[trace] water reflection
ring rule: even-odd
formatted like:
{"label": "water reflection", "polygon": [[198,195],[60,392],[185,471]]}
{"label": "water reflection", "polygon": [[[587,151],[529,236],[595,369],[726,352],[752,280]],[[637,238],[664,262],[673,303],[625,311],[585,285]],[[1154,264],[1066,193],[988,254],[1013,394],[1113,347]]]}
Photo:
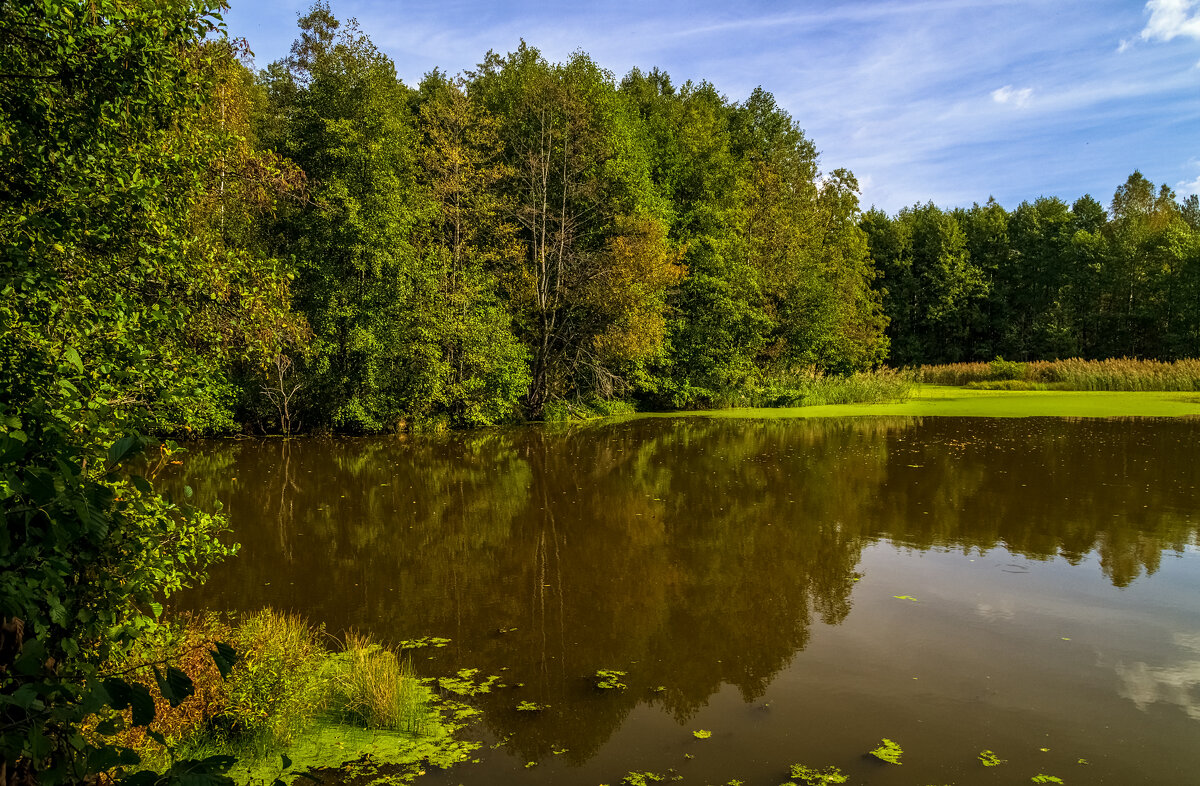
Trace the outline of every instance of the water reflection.
{"label": "water reflection", "polygon": [[[390,641],[424,635],[448,636],[453,645],[435,655],[439,669],[472,666],[524,685],[488,697],[487,720],[513,751],[532,761],[564,746],[576,764],[591,758],[637,705],[658,706],[680,722],[694,717],[724,685],[734,686],[746,702],[756,700],[809,642],[815,624],[838,625],[850,615],[864,549],[884,539],[914,552],[932,549],[982,554],[999,547],[1031,560],[1085,561],[1093,553],[1110,584],[1123,588],[1158,569],[1161,555],[1196,543],[1196,457],[1200,425],[1187,421],[1104,421],[939,419],[741,420],[634,420],[558,430],[529,428],[422,439],[331,439],[217,442],[197,446],[176,482],[193,485],[201,502],[221,498],[232,517],[242,554],[183,602],[197,608],[254,609],[265,605],[298,610],[333,631],[358,628]],[[1134,663],[1119,675],[1134,702],[1186,699],[1196,688],[1194,663],[1179,670]],[[587,676],[603,668],[628,670],[629,690],[598,695]],[[544,722],[528,724],[512,707],[523,699],[550,705]],[[973,613],[987,620],[1013,614],[1002,601],[979,603]]]}
{"label": "water reflection", "polygon": [[1117,665],[1116,670],[1121,682],[1120,694],[1145,712],[1154,704],[1160,702],[1179,706],[1191,719],[1200,720],[1200,633],[1177,633],[1173,638],[1183,656],[1177,663],[1164,666],[1153,666],[1141,661],[1128,664],[1122,663]]}

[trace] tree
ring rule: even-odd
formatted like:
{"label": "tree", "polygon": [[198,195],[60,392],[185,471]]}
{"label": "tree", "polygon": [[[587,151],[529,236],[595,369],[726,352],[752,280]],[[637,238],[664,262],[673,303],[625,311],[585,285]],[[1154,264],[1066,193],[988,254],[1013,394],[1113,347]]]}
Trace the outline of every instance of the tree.
{"label": "tree", "polygon": [[[635,283],[613,269],[622,261],[622,244],[616,241],[627,227],[635,232],[628,242],[641,243],[664,234],[643,228],[660,220],[663,206],[650,181],[648,160],[641,145],[637,119],[615,89],[611,76],[580,52],[564,63],[551,65],[524,43],[504,59],[492,52],[468,79],[468,93],[501,122],[504,161],[509,173],[499,185],[516,224],[523,255],[502,277],[505,294],[514,311],[518,332],[532,353],[531,381],[526,401],[530,414],[539,415],[550,398],[622,391],[628,380],[620,364],[638,360],[613,356],[621,343],[602,338],[623,317],[620,309],[598,308],[594,292],[603,279],[611,286]],[[652,289],[667,285],[675,276],[667,275],[653,279]]]}
{"label": "tree", "polygon": [[[215,5],[179,2],[143,3],[97,0],[63,4],[0,3],[0,136],[7,149],[0,161],[0,368],[4,397],[0,401],[0,607],[7,641],[0,658],[0,744],[6,774],[47,783],[81,780],[85,774],[138,763],[130,752],[88,741],[79,732],[84,716],[104,706],[132,708],[135,724],[154,716],[148,695],[98,671],[106,657],[122,651],[154,624],[154,608],[164,595],[202,579],[206,567],[231,551],[219,541],[225,520],[157,496],[147,478],[130,474],[125,463],[148,444],[138,429],[176,425],[169,415],[181,400],[214,398],[208,374],[260,346],[253,325],[286,322],[272,293],[254,292],[254,282],[270,277],[251,256],[196,230],[201,205],[212,204],[213,162],[228,152],[231,138],[200,119],[215,93],[225,49],[202,42],[219,31]],[[230,762],[180,762],[173,775],[189,769],[216,777]],[[225,306],[256,298],[264,304],[259,323]],[[224,329],[208,338],[191,329],[205,320]],[[164,692],[178,698],[188,687],[177,675]]]}
{"label": "tree", "polygon": [[511,315],[500,298],[496,272],[511,268],[521,250],[516,239],[516,226],[504,215],[507,205],[498,191],[498,184],[509,172],[501,161],[500,121],[467,98],[462,81],[451,82],[435,70],[420,85],[417,125],[421,136],[420,149],[421,178],[436,207],[424,244],[438,275],[438,323],[442,357],[447,370],[446,405],[454,422],[474,426],[492,424],[511,417],[529,386],[528,352],[513,333]]}
{"label": "tree", "polygon": [[884,289],[884,308],[888,317],[893,363],[904,364],[954,362],[964,359],[971,325],[978,321],[976,310],[988,291],[989,282],[971,261],[964,233],[953,215],[928,203],[901,210],[893,221],[879,211],[870,211],[864,218],[862,226],[868,235],[872,255],[881,271],[880,283]]}
{"label": "tree", "polygon": [[436,338],[436,272],[414,243],[416,232],[432,216],[433,204],[417,182],[418,165],[409,91],[397,80],[393,64],[352,21],[343,25],[319,2],[299,21],[301,32],[286,62],[274,64],[264,75],[271,103],[263,123],[266,141],[305,170],[310,201],[282,209],[275,233],[276,253],[290,257],[296,271],[295,306],[307,319],[313,333],[302,371],[310,417],[350,431],[373,431],[397,427],[412,417],[422,417],[446,401],[446,366]]}

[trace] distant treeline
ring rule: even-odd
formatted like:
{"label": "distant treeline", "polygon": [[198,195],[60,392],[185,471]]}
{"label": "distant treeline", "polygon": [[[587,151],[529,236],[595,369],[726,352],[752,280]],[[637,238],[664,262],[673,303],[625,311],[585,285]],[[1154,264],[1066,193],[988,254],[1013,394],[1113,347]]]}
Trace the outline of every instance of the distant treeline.
{"label": "distant treeline", "polygon": [[1069,206],[1059,199],[1042,197],[1008,212],[993,200],[967,209],[943,210],[930,203],[901,210],[894,218],[872,209],[860,222],[868,236],[889,321],[890,363],[900,365],[986,360],[999,356],[1012,360],[1131,357],[1171,360],[1196,356],[1200,349],[1200,200],[1195,194],[1180,202],[1166,185],[1157,188],[1138,171],[1116,190],[1109,211],[1089,195]]}

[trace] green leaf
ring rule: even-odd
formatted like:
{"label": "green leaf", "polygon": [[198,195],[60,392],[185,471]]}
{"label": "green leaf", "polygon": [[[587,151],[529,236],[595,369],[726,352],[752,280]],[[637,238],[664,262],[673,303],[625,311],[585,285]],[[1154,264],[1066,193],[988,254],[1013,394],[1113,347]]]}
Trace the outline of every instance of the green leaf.
{"label": "green leaf", "polygon": [[103,681],[103,687],[111,699],[110,706],[119,710],[130,708],[132,712],[132,722],[134,726],[146,726],[155,719],[155,707],[153,699],[145,686],[137,683],[130,683],[120,679],[111,678]]}
{"label": "green leaf", "polygon": [[239,658],[235,649],[225,642],[215,642],[215,648],[209,652],[223,679],[227,679]]}
{"label": "green leaf", "polygon": [[177,707],[185,700],[194,694],[194,683],[188,675],[176,667],[168,667],[165,675],[155,666],[153,672],[160,691],[172,707]]}
{"label": "green leaf", "polygon": [[153,487],[150,482],[140,475],[132,475],[130,479],[136,489],[144,494],[153,494]]}
{"label": "green leaf", "polygon": [[139,438],[136,434],[130,434],[118,440],[109,447],[107,455],[107,459],[109,466],[114,466],[120,463],[127,457],[136,452],[140,452],[141,446]]}
{"label": "green leaf", "polygon": [[75,348],[68,345],[63,353],[63,357],[77,369],[81,374],[85,372],[81,357]]}
{"label": "green leaf", "polygon": [[46,660],[46,654],[45,645],[39,640],[35,640],[24,643],[21,653],[15,662],[14,667],[18,673],[24,676],[32,676],[41,672]]}
{"label": "green leaf", "polygon": [[230,786],[234,783],[226,774],[236,761],[234,756],[211,756],[201,760],[184,760],[176,763],[166,774],[169,780],[173,780],[180,786]]}
{"label": "green leaf", "polygon": [[115,715],[98,724],[95,729],[97,733],[106,736],[112,735],[124,730],[125,725],[123,717],[119,715]]}

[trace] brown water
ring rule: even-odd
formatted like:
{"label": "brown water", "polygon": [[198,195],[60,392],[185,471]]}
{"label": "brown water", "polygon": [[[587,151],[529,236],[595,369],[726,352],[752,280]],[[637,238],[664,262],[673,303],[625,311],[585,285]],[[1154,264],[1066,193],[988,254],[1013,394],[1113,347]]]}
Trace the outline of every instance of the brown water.
{"label": "brown water", "polygon": [[[956,419],[750,420],[635,419],[559,431],[535,427],[421,439],[329,439],[217,442],[197,446],[185,469],[199,500],[223,499],[244,549],[184,603],[196,608],[297,610],[334,632],[353,627],[390,641],[429,635],[453,639],[445,649],[417,650],[417,669],[433,675],[471,666],[519,684],[482,697],[481,760],[425,779],[446,784],[616,784],[628,770],[676,771],[686,784],[779,785],[792,762],[839,766],[855,784],[1017,784],[1046,772],[1073,784],[1200,784],[1200,422],[1161,420]],[[905,764],[894,768],[863,757],[884,736],[902,744]],[[598,691],[592,686],[596,669],[626,670],[626,691]],[[1009,763],[984,770],[975,755],[992,749]],[[534,717],[513,708],[524,699],[551,705]]]}

